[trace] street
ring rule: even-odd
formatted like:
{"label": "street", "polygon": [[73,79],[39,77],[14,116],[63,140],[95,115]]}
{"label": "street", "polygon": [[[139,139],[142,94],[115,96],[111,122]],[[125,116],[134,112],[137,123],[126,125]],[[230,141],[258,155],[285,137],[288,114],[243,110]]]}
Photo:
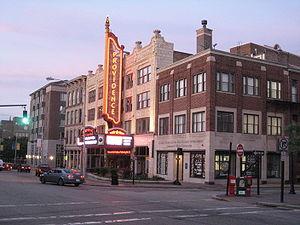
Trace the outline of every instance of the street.
{"label": "street", "polygon": [[161,188],[107,187],[102,187],[89,184],[89,181],[85,184],[78,187],[70,186],[60,186],[53,184],[41,184],[38,179],[33,174],[1,171],[0,176],[0,224],[110,224],[114,223],[135,224],[226,224],[230,225],[239,224],[247,225],[254,224],[258,225],[273,224],[300,224],[300,209],[283,209],[262,207],[247,203],[221,201],[211,198],[219,192],[206,190],[165,189]]}

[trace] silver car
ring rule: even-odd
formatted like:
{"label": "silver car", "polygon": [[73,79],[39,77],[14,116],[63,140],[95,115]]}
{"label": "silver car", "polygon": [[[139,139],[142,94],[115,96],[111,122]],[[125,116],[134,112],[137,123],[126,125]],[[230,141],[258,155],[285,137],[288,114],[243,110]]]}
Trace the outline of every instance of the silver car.
{"label": "silver car", "polygon": [[83,183],[84,183],[84,176],[79,173],[75,170],[66,169],[62,168],[57,168],[52,170],[51,170],[41,175],[40,180],[42,184],[46,184],[44,183],[49,182],[55,183],[61,186],[62,186],[65,184],[74,184],[76,187]]}

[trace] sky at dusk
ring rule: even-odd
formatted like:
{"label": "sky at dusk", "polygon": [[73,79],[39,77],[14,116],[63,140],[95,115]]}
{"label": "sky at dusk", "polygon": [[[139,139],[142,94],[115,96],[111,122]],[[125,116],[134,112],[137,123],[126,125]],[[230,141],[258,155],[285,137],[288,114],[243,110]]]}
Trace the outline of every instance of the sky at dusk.
{"label": "sky at dusk", "polygon": [[[44,0],[0,0],[0,104],[11,104],[24,103],[29,104],[29,94],[48,82],[44,79],[49,76],[61,79],[70,79],[96,69],[98,64],[103,64],[104,46],[104,25],[106,16],[110,17],[112,31],[118,36],[121,44],[125,45],[125,51],[132,51],[135,41],[139,40],[148,45],[154,29],[160,29],[166,41],[174,43],[176,50],[192,53],[196,52],[196,35],[195,30],[201,27],[201,19],[207,19],[209,28],[213,29],[213,43],[217,43],[217,49],[228,51],[230,47],[243,43],[252,42],[274,46],[277,42],[282,49],[300,55],[300,0],[278,1],[273,0],[263,1],[233,1],[171,0],[151,0],[146,1],[140,0]],[[21,116],[23,108],[14,108],[6,109],[0,108],[0,119],[7,119],[11,116]]]}

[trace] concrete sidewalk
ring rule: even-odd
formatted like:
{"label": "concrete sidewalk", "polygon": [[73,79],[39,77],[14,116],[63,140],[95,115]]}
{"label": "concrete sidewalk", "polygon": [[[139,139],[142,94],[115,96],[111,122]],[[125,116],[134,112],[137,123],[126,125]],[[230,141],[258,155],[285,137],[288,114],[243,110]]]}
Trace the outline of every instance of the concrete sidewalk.
{"label": "concrete sidewalk", "polygon": [[300,209],[300,189],[298,184],[296,188],[295,186],[296,192],[296,194],[289,194],[289,187],[285,186],[284,193],[284,200],[282,204],[280,201],[280,197],[281,193],[280,190],[280,186],[279,188],[277,184],[277,187],[273,186],[273,188],[269,186],[268,188],[264,188],[260,189],[260,195],[257,195],[257,191],[256,188],[252,189],[252,192],[250,197],[246,197],[238,196],[231,197],[227,196],[224,194],[214,196],[215,199],[225,201],[229,201],[242,202],[259,205],[269,207],[290,208],[296,209]]}
{"label": "concrete sidewalk", "polygon": [[[174,186],[173,181],[162,181],[140,180],[135,180],[135,184],[132,183],[132,180],[129,180],[119,179],[119,185],[117,185],[117,187],[130,188],[159,188],[188,189],[203,189],[215,191],[221,191],[226,190],[224,185],[214,185],[204,184],[190,183],[184,182],[180,185],[175,185]],[[111,185],[111,181],[110,178],[105,178],[89,173],[88,172],[86,181],[86,185],[97,186],[108,187],[112,187],[116,185]]]}
{"label": "concrete sidewalk", "polygon": [[174,185],[172,181],[156,181],[140,180],[136,180],[134,185],[131,180],[127,180],[119,179],[119,186],[111,185],[111,180],[108,178],[103,178],[93,174],[89,173],[86,181],[86,185],[94,186],[123,188],[152,188],[173,189],[208,190],[221,192],[225,193],[213,196],[214,199],[225,201],[231,201],[242,202],[270,207],[293,208],[300,209],[300,184],[295,185],[295,189],[297,194],[289,194],[290,185],[285,185],[284,196],[284,202],[280,204],[280,184],[260,184],[260,195],[257,195],[257,190],[256,185],[252,186],[252,191],[250,197],[230,197],[225,195],[226,189],[226,185],[222,184],[216,184],[212,185],[204,184],[191,183],[183,182],[182,185]]}

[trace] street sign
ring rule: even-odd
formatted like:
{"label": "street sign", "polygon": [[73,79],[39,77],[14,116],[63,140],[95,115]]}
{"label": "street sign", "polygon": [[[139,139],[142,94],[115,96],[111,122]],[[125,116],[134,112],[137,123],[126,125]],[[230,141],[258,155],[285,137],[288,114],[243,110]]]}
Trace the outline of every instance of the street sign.
{"label": "street sign", "polygon": [[288,147],[288,140],[285,136],[284,138],[281,138],[279,142],[279,151],[287,151]]}
{"label": "street sign", "polygon": [[238,156],[241,157],[244,155],[244,148],[242,144],[238,144],[237,146],[237,150],[236,151]]}
{"label": "street sign", "polygon": [[256,156],[264,156],[264,151],[255,151],[252,153]]}

